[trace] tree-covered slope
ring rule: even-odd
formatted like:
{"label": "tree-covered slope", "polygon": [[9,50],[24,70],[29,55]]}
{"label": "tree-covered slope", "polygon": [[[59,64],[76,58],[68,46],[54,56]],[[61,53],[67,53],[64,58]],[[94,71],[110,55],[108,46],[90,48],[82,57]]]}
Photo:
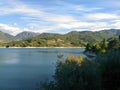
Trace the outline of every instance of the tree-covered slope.
{"label": "tree-covered slope", "polygon": [[[57,61],[56,66],[55,72],[53,76],[53,80],[41,83],[40,89],[39,87],[38,90],[41,90],[41,86],[43,90],[120,90],[120,41],[120,37],[118,38],[117,39],[119,42],[114,41],[116,42],[113,43],[116,43],[115,48],[113,45],[112,48],[107,49],[107,52],[103,54],[98,54],[95,59],[90,60],[87,58],[78,57],[74,56],[68,56],[66,59],[62,58],[61,57],[59,61]],[[116,46],[117,44],[117,48]],[[110,46],[111,48],[111,45]]]}
{"label": "tree-covered slope", "polygon": [[92,42],[100,42],[103,38],[107,38],[106,39],[111,37],[119,35],[120,30],[116,30],[112,29],[111,30],[95,31],[97,32],[87,31],[78,32],[80,31],[73,31],[66,34],[59,34],[47,33],[43,33],[35,37],[31,38],[18,41],[14,41],[8,44],[11,46],[24,47],[30,46],[31,48],[31,46],[34,47],[77,47],[75,46],[79,47],[84,46],[87,44],[85,43]]}

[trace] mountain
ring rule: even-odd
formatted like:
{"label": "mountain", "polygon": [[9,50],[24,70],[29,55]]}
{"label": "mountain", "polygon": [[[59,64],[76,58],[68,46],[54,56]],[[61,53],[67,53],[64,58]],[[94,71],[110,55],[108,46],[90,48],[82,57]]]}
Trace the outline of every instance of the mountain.
{"label": "mountain", "polygon": [[23,32],[22,32],[18,34],[13,38],[16,40],[20,40],[25,39],[32,38],[40,34],[38,33],[31,32],[25,31]]}
{"label": "mountain", "polygon": [[98,31],[100,32],[111,35],[118,35],[116,36],[120,35],[120,29],[110,29],[106,30]]}
{"label": "mountain", "polygon": [[[38,36],[31,38],[23,40],[17,41],[16,41],[9,43],[10,46],[23,47],[29,46],[30,47],[76,47],[85,46],[87,42],[99,42],[104,38],[116,37],[116,36],[120,35],[120,30],[116,29],[118,30],[114,29],[109,29],[111,30],[95,31],[97,32],[87,31],[73,31],[66,34],[61,34],[45,33],[39,34]],[[23,36],[22,37],[23,39]]]}
{"label": "mountain", "polygon": [[78,31],[74,31],[70,32],[67,34],[66,35],[69,39],[73,41],[74,39],[76,42],[76,39],[82,40],[86,42],[98,42],[102,40],[104,38],[108,38],[113,37],[117,35],[118,35],[119,30],[115,30],[111,32],[111,30],[104,30],[102,31],[98,31],[94,32],[90,31],[80,31],[82,32]]}
{"label": "mountain", "polygon": [[13,39],[14,38],[15,38],[14,41],[13,41],[6,44],[12,47],[40,47],[80,47],[84,46],[89,42],[99,42],[104,38],[108,39],[106,38],[117,37],[119,34],[120,36],[120,29],[108,29],[110,30],[94,31],[96,32],[88,31],[73,31],[66,34],[62,34],[50,33],[42,33],[42,34],[30,32],[24,32],[20,33],[14,37],[8,34],[1,32],[0,33],[0,40],[3,41],[8,41]]}
{"label": "mountain", "polygon": [[8,34],[1,31],[0,32],[0,42],[5,42],[12,41],[14,37],[14,36]]}

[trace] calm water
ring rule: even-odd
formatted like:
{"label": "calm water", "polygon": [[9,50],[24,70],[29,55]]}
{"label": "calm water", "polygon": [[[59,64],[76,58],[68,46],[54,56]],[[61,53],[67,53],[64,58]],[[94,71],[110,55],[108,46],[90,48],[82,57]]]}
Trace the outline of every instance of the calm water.
{"label": "calm water", "polygon": [[63,55],[64,53],[63,59],[70,55],[80,56],[80,53],[82,56],[82,53],[81,52],[85,49],[81,48],[13,48],[1,48],[0,51],[0,90],[35,90],[39,85],[40,81],[48,80],[52,79],[52,75],[54,74],[55,67],[55,63],[58,59],[57,55],[62,53]]}

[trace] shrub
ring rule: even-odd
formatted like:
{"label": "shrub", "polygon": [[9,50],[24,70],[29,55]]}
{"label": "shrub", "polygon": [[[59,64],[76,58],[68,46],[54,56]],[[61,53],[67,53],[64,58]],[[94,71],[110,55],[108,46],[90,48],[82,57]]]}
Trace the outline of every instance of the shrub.
{"label": "shrub", "polygon": [[101,72],[101,82],[102,80],[101,84],[102,82],[102,87],[106,90],[118,90],[120,87],[120,50],[112,50],[107,53],[108,54],[100,55],[102,56],[97,58],[97,62],[99,63],[99,68]]}
{"label": "shrub", "polygon": [[[80,57],[70,56],[63,62],[59,61],[57,64],[55,73],[54,77],[54,81],[51,83],[52,82],[46,83],[44,86],[46,87],[43,89],[47,90],[100,90],[100,86],[99,75],[98,77],[97,72],[98,72],[96,66],[92,61],[88,60],[84,60]],[[51,88],[52,86],[52,89]]]}

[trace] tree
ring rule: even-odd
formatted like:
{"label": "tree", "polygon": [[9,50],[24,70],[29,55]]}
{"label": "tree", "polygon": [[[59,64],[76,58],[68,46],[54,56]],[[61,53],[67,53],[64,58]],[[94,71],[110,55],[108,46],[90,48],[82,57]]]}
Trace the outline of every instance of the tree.
{"label": "tree", "polygon": [[101,48],[100,44],[97,43],[95,46],[95,53],[100,54],[98,53],[102,53],[100,52]]}
{"label": "tree", "polygon": [[102,43],[101,41],[101,48],[103,49],[107,49],[108,47],[108,43],[106,39],[103,39]]}
{"label": "tree", "polygon": [[86,51],[93,51],[93,49],[95,45],[96,44],[92,42],[88,42],[90,43],[87,43],[86,47]]}
{"label": "tree", "polygon": [[[114,46],[115,48],[112,47],[112,50],[111,48],[105,49],[106,46],[104,46],[106,41],[104,40],[103,39],[102,44],[98,44],[94,45],[95,44],[89,45],[88,43],[88,50],[92,45],[92,47],[94,46],[99,50],[100,48],[100,52],[106,52],[103,50],[107,50],[107,52],[103,54],[98,54],[95,60],[90,60],[84,59],[80,57],[70,56],[64,61],[59,61],[56,66],[56,72],[55,70],[54,80],[47,83],[43,83],[45,84],[43,85],[45,90],[120,90],[120,48],[119,50],[120,45],[117,38],[110,41],[112,41],[115,43]],[[101,49],[100,45],[103,45]],[[92,49],[91,47],[90,50]],[[115,41],[116,39],[117,41]],[[102,50],[104,51],[101,51]]]}
{"label": "tree", "polygon": [[115,49],[116,47],[116,49],[120,47],[120,40],[117,38],[112,38],[114,39],[110,40],[108,46],[109,44],[109,49]]}

